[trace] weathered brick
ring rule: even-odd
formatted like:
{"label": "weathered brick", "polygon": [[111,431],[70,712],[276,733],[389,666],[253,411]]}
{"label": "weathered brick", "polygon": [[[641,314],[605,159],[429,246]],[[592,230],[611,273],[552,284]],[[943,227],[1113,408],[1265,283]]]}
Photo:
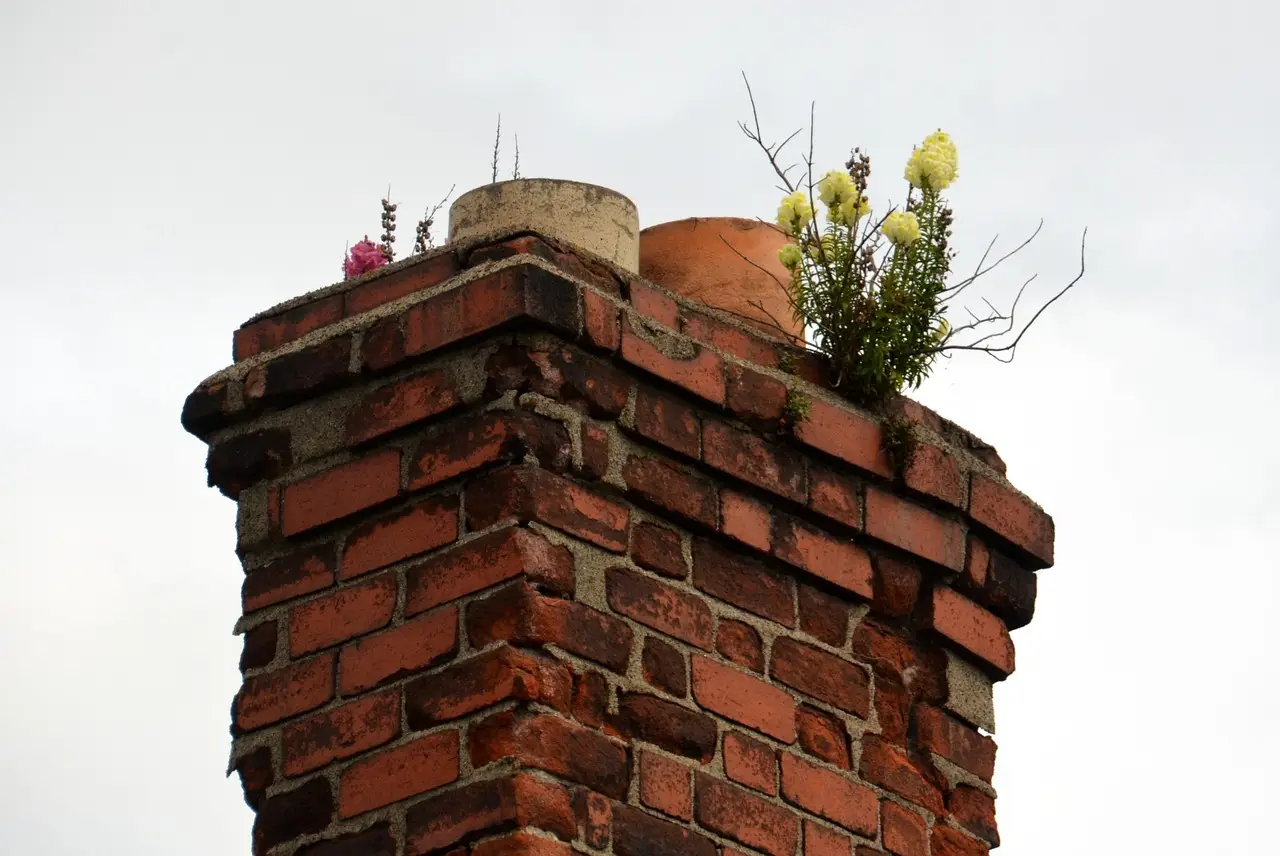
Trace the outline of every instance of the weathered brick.
{"label": "weathered brick", "polygon": [[787,399],[787,388],[782,382],[745,366],[730,363],[726,370],[726,406],[734,413],[748,423],[767,429],[776,429],[783,418]]}
{"label": "weathered brick", "polygon": [[463,716],[510,699],[542,702],[562,710],[569,709],[572,687],[572,678],[567,666],[551,659],[520,651],[504,645],[454,664],[442,671],[417,678],[407,685],[405,697],[406,722],[411,730],[422,730]]}
{"label": "weathered brick", "polygon": [[553,714],[504,711],[493,715],[470,728],[468,736],[468,751],[471,762],[477,768],[505,759],[514,759],[520,766],[538,769],[583,785],[613,799],[625,798],[629,779],[629,769],[626,748],[613,739]]}
{"label": "weathered brick", "polygon": [[929,627],[991,667],[999,676],[1004,677],[1012,673],[1015,667],[1014,646],[1005,626],[999,618],[946,586],[934,586],[927,620]]}
{"label": "weathered brick", "polygon": [[801,584],[798,588],[798,599],[800,622],[800,627],[804,632],[829,645],[840,648],[846,643],[851,612],[851,604],[842,598],[806,584]]}
{"label": "weathered brick", "polygon": [[736,732],[729,732],[724,735],[722,752],[725,774],[730,780],[770,795],[776,795],[778,791],[777,778],[777,754],[772,747]]}
{"label": "weathered brick", "polygon": [[389,623],[395,608],[397,595],[397,581],[394,575],[387,573],[359,584],[346,587],[324,597],[294,607],[290,614],[290,655],[296,657],[331,646],[382,628]]}
{"label": "weathered brick", "polygon": [[397,846],[388,823],[381,823],[360,832],[317,841],[296,851],[296,856],[397,856]]}
{"label": "weathered brick", "polygon": [[236,363],[296,340],[320,328],[336,322],[342,318],[343,297],[340,293],[305,303],[284,312],[245,324],[235,332],[233,343],[233,358]]}
{"label": "weathered brick", "polygon": [[969,837],[958,830],[941,824],[934,824],[931,835],[931,856],[988,856],[989,850],[985,844]]}
{"label": "weathered brick", "polygon": [[714,756],[717,737],[716,723],[708,716],[654,696],[620,691],[618,699],[618,713],[610,719],[612,727],[624,737],[651,743],[676,754],[706,762]]}
{"label": "weathered brick", "polygon": [[947,796],[947,809],[950,813],[952,820],[976,836],[984,840],[993,847],[999,847],[1000,841],[997,826],[994,799],[976,788],[964,785],[958,785]]}
{"label": "weathered brick", "polygon": [[276,653],[278,634],[278,626],[276,621],[267,621],[245,631],[239,667],[242,673],[250,669],[262,668],[270,664]]}
{"label": "weathered brick", "polygon": [[630,491],[641,500],[710,529],[716,529],[718,522],[718,500],[715,486],[705,479],[694,475],[665,460],[631,456],[623,466],[622,475]]}
{"label": "weathered brick", "polygon": [[990,563],[984,586],[978,598],[982,604],[997,614],[1011,631],[1030,624],[1034,614],[1038,586],[1036,574],[1027,570],[1002,552],[992,551],[990,555]]}
{"label": "weathered brick", "polygon": [[574,685],[571,709],[574,718],[585,725],[596,728],[603,724],[609,701],[609,685],[603,674],[593,669],[574,674]]}
{"label": "weathered brick", "polygon": [[682,315],[682,333],[697,341],[709,344],[713,347],[745,361],[772,368],[778,367],[778,356],[774,346],[760,337],[693,309],[686,309]]}
{"label": "weathered brick", "polygon": [[282,731],[283,771],[287,776],[298,776],[323,767],[333,761],[343,759],[384,744],[396,738],[400,732],[400,692],[392,691],[364,697],[286,726]]}
{"label": "weathered brick", "polygon": [[271,748],[267,746],[260,747],[235,759],[232,765],[240,779],[246,804],[256,812],[260,810],[266,797],[266,791],[276,782]]}
{"label": "weathered brick", "polygon": [[534,346],[516,345],[498,351],[490,361],[508,362],[504,382],[491,389],[497,393],[512,389],[522,392],[529,391],[551,398],[593,417],[616,418],[625,407],[632,384],[631,377],[611,363],[573,347],[556,343],[545,343]]}
{"label": "weathered brick", "polygon": [[875,839],[879,825],[878,800],[874,791],[841,775],[814,765],[789,752],[783,752],[780,757],[781,785],[783,797],[789,802],[858,834]]}
{"label": "weathered brick", "polygon": [[912,697],[904,685],[896,678],[877,674],[875,681],[875,691],[874,704],[880,736],[887,741],[900,745],[906,745]]}
{"label": "weathered brick", "polygon": [[[471,849],[472,856],[574,856],[575,851],[567,844],[543,837],[530,832],[515,832],[502,837],[489,839],[474,844]],[[461,852],[449,856],[462,856]]]}
{"label": "weathered brick", "polygon": [[975,474],[971,478],[969,512],[972,519],[1023,550],[1036,561],[1035,569],[1052,566],[1055,530],[1052,518],[1033,504],[1030,500],[988,478]]}
{"label": "weathered brick", "polygon": [[922,572],[913,565],[894,557],[883,554],[879,554],[874,557],[873,564],[875,575],[874,587],[875,595],[872,601],[872,609],[879,614],[897,618],[904,618],[912,614],[917,603],[922,582]]}
{"label": "weathered brick", "polygon": [[361,638],[344,647],[339,654],[339,690],[344,695],[351,695],[423,669],[454,655],[458,649],[458,610],[455,605],[406,621],[397,627]]}
{"label": "weathered brick", "polygon": [[862,740],[862,752],[859,772],[864,779],[936,814],[942,814],[944,810],[941,792],[903,750],[874,735],[864,734]]}
{"label": "weathered brick", "polygon": [[717,847],[714,841],[689,829],[655,817],[635,808],[619,805],[614,808],[612,820],[613,850],[619,856],[717,856]]}
{"label": "weathered brick", "polygon": [[631,536],[631,556],[638,565],[667,577],[675,579],[684,579],[688,574],[688,568],[683,552],[681,535],[671,529],[651,523],[646,522],[633,526]]}
{"label": "weathered brick", "polygon": [[348,415],[345,428],[345,444],[352,445],[363,443],[404,427],[448,411],[461,404],[461,397],[452,376],[438,369],[429,369],[386,385],[367,393]]}
{"label": "weathered brick", "polygon": [[246,679],[236,698],[234,707],[236,728],[241,731],[253,730],[318,708],[334,697],[334,655],[327,654],[318,657]]}
{"label": "weathered brick", "polygon": [[231,413],[230,392],[229,382],[223,381],[199,386],[188,395],[184,402],[180,420],[184,430],[207,441],[212,432],[226,424]]}
{"label": "weathered brick", "polygon": [[322,777],[317,777],[290,791],[277,793],[264,801],[255,818],[252,832],[254,856],[264,856],[272,848],[302,836],[319,832],[329,825],[334,811],[333,795],[328,781]]}
{"label": "weathered brick", "polygon": [[581,428],[582,465],[580,472],[586,478],[592,480],[602,479],[608,472],[610,461],[610,438],[608,433],[599,426],[583,421]]}
{"label": "weathered brick", "polygon": [[986,585],[991,558],[988,548],[983,542],[971,533],[968,538],[965,564],[962,575],[957,579],[957,586],[969,593],[977,595],[981,593]]}
{"label": "weathered brick", "polygon": [[957,460],[950,452],[929,443],[917,443],[913,449],[911,459],[904,471],[904,482],[910,488],[938,499],[958,508],[963,508],[965,504],[966,485]]}
{"label": "weathered brick", "polygon": [[675,398],[641,385],[636,393],[634,428],[641,436],[695,459],[699,457],[701,449],[701,425],[697,412]]}
{"label": "weathered brick", "polygon": [[931,702],[937,702],[946,697],[946,656],[935,646],[925,645],[907,636],[904,631],[871,618],[866,618],[855,627],[851,640],[851,648],[856,658],[869,664],[877,675],[894,680],[916,695]]}
{"label": "weathered brick", "polygon": [[502,639],[517,645],[556,645],[569,652],[601,664],[615,672],[624,672],[629,662],[634,633],[621,619],[595,610],[584,603],[544,597],[522,582],[508,587],[485,599],[472,604],[468,612],[467,627],[472,644],[480,647]]}
{"label": "weathered brick", "polygon": [[576,834],[576,823],[569,793],[562,785],[523,774],[472,782],[457,789],[428,798],[409,808],[405,818],[405,856],[424,856],[473,839],[481,835],[490,835],[522,827],[532,827],[548,831],[570,841]]}
{"label": "weathered brick", "polygon": [[553,469],[565,469],[572,458],[571,440],[563,423],[523,411],[506,411],[496,410],[476,414],[440,425],[421,441],[409,466],[408,485],[410,490],[419,490],[499,462],[519,462],[532,452],[546,466]]}
{"label": "weathered brick", "polygon": [[721,530],[726,535],[765,553],[770,552],[772,541],[772,517],[767,507],[749,496],[724,488],[721,492]]}
{"label": "weathered brick", "polygon": [[879,424],[861,416],[846,408],[833,405],[819,399],[811,399],[808,417],[795,426],[794,435],[804,443],[865,470],[887,478],[893,475],[892,467],[882,448],[882,432]]}
{"label": "weathered brick", "polygon": [[716,649],[726,660],[757,672],[763,672],[765,664],[762,639],[758,631],[746,623],[730,619],[721,619],[717,628]]}
{"label": "weathered brick", "polygon": [[691,663],[693,695],[698,704],[703,708],[787,743],[796,740],[795,720],[795,703],[789,694],[753,676],[699,655],[694,655]]}
{"label": "weathered brick", "polygon": [[249,432],[210,446],[206,464],[209,487],[216,487],[227,497],[237,500],[242,490],[265,480],[275,478],[287,472],[293,463],[290,433],[286,428],[269,428]]}
{"label": "weathered brick", "polygon": [[684,359],[670,357],[652,343],[637,335],[628,320],[624,317],[621,344],[621,355],[623,359],[643,370],[683,388],[715,404],[723,405],[725,400],[724,360],[713,351],[703,348],[692,342],[684,342],[669,336],[664,338],[671,342],[678,342],[690,356]]}
{"label": "weathered brick", "polygon": [[964,566],[966,535],[962,526],[914,503],[873,487],[868,487],[866,493],[866,530],[868,535],[955,571],[961,571]]}
{"label": "weathered brick", "polygon": [[396,366],[405,360],[405,339],[402,315],[383,318],[364,331],[361,344],[361,367],[363,372],[381,372]]}
{"label": "weathered brick", "polygon": [[703,774],[697,774],[695,800],[695,817],[700,825],[732,840],[774,856],[793,856],[799,841],[799,819],[790,811],[742,789],[732,786]]}
{"label": "weathered brick", "polygon": [[602,795],[583,789],[578,789],[574,798],[574,804],[580,830],[580,836],[587,846],[597,850],[607,849],[610,845],[613,822],[613,805],[610,800]]}
{"label": "weathered brick", "polygon": [[352,339],[348,334],[302,350],[282,355],[249,370],[244,379],[244,396],[246,403],[259,406],[282,406],[335,389],[348,380]]}
{"label": "weathered brick", "polygon": [[534,520],[581,538],[610,551],[623,552],[627,549],[630,512],[626,506],[593,492],[584,486],[536,467],[519,466],[499,469],[468,488],[466,502],[467,523],[474,529],[485,528],[503,520],[513,519],[522,523]]}
{"label": "weathered brick", "polygon": [[767,619],[792,627],[796,625],[793,581],[753,560],[732,554],[709,542],[698,539],[693,543],[694,584],[699,590]]}
{"label": "weathered brick", "polygon": [[921,747],[946,758],[989,783],[994,773],[996,745],[992,739],[963,724],[937,708],[927,705],[917,705],[916,710],[916,726],[917,739]]}
{"label": "weathered brick", "polygon": [[769,443],[755,433],[737,429],[717,420],[705,420],[703,427],[703,460],[709,465],[751,484],[794,501],[803,502],[807,494],[807,486],[804,459],[791,449]]}
{"label": "weathered brick", "polygon": [[918,812],[908,809],[886,799],[882,804],[883,839],[885,848],[895,856],[929,856],[929,835],[925,820]]}
{"label": "weathered brick", "polygon": [[642,654],[642,670],[645,680],[652,686],[677,697],[686,697],[688,690],[688,683],[684,655],[673,646],[654,636],[650,636],[645,639]]}
{"label": "weathered brick", "polygon": [[809,473],[809,494],[808,505],[815,511],[829,518],[851,527],[860,529],[865,525],[859,483],[851,477],[824,467],[811,466]]}
{"label": "weathered brick", "polygon": [[619,315],[617,307],[601,295],[589,289],[584,289],[584,333],[586,341],[593,346],[612,352],[617,350],[620,344]]}
{"label": "weathered brick", "polygon": [[439,254],[392,273],[378,276],[357,285],[346,293],[345,314],[350,317],[416,292],[427,290],[443,283],[458,273],[460,269],[456,256],[450,250]]}
{"label": "weathered brick", "polygon": [[639,791],[640,801],[645,806],[686,821],[692,819],[693,802],[692,771],[686,765],[646,749],[639,754],[640,787]]}
{"label": "weathered brick", "polygon": [[[851,856],[853,849],[852,839],[846,835],[806,819],[804,823],[804,856]],[[877,852],[867,849],[867,853],[873,855]],[[859,848],[858,856],[862,856],[863,848]]]}
{"label": "weathered brick", "polygon": [[796,723],[799,746],[807,753],[845,770],[851,769],[849,738],[844,724],[832,714],[807,705],[800,705],[796,712]]}
{"label": "weathered brick", "polygon": [[779,637],[774,643],[769,676],[782,684],[865,719],[869,718],[870,708],[869,678],[863,669],[822,650],[786,637]]}
{"label": "weathered brick", "polygon": [[289,485],[283,490],[282,534],[291,536],[364,510],[394,498],[400,490],[400,450],[385,449],[338,466]]}
{"label": "weathered brick", "polygon": [[864,549],[847,541],[835,538],[785,515],[775,515],[773,550],[775,556],[818,577],[868,599],[873,597],[873,573],[869,556]]}
{"label": "weathered brick", "polygon": [[459,776],[459,732],[449,730],[428,735],[357,761],[342,772],[339,795],[339,815],[347,818],[391,804],[453,782]]}
{"label": "weathered brick", "polygon": [[667,634],[704,650],[711,650],[714,632],[714,619],[705,601],[698,597],[625,568],[615,568],[608,571],[606,577],[608,603],[611,609],[646,626]]}
{"label": "weathered brick", "polygon": [[343,553],[339,578],[346,580],[449,544],[456,539],[459,531],[459,504],[457,496],[434,497],[414,504],[383,517],[363,523],[348,536]]}
{"label": "weathered brick", "polygon": [[679,308],[675,300],[667,293],[638,281],[632,281],[627,286],[629,300],[639,313],[673,330],[679,329]]}
{"label": "weathered brick", "polygon": [[551,544],[545,537],[524,528],[510,527],[476,538],[429,559],[406,573],[405,616],[411,616],[452,600],[467,596],[523,574],[534,583],[562,593],[572,593],[574,586],[574,571],[572,554],[565,547]]}

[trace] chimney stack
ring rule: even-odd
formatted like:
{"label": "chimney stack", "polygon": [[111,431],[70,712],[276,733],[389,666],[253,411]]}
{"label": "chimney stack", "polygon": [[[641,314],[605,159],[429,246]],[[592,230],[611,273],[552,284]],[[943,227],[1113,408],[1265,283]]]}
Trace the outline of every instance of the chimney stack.
{"label": "chimney stack", "polygon": [[251,851],[258,856],[569,856],[570,852],[624,856],[972,856],[996,846],[992,686],[1015,670],[1011,631],[1031,621],[1038,570],[1052,565],[1053,520],[1010,486],[994,449],[906,398],[894,406],[914,441],[885,443],[884,418],[858,409],[822,386],[819,360],[638,277],[636,248],[594,239],[579,216],[570,237],[540,222],[469,226],[454,244],[277,306],[235,331],[234,364],[199,385],[183,406],[183,426],[208,444],[208,483],[238,502],[237,552],[243,566],[243,686],[232,703],[232,765],[256,814]]}

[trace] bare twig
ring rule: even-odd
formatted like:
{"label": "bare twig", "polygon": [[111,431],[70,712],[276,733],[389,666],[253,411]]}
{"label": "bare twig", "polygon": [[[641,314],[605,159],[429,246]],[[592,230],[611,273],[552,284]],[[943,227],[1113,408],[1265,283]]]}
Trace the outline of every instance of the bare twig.
{"label": "bare twig", "polygon": [[514,137],[514,154],[513,179],[520,179],[519,164],[519,154],[518,133]]}
{"label": "bare twig", "polygon": [[499,113],[492,161],[492,183],[496,183],[498,179],[499,155],[501,132],[501,118]]}

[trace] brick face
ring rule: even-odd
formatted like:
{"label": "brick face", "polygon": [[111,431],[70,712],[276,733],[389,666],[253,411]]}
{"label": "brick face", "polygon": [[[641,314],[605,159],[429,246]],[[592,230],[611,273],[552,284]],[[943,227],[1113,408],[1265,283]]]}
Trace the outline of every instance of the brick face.
{"label": "brick face", "polygon": [[[1053,520],[1006,483],[995,451],[906,399],[887,408],[915,425],[917,452],[899,473],[885,456],[881,419],[832,395],[820,357],[794,352],[550,240],[526,234],[442,251],[249,323],[236,334],[236,358],[251,361],[200,385],[183,404],[183,425],[208,443],[208,482],[239,503],[236,545],[244,565],[242,683],[231,708],[234,766],[254,814],[253,852],[330,856],[561,856],[590,851],[632,856],[975,856],[999,844],[994,801],[985,791],[996,770],[996,743],[951,713],[955,678],[1002,680],[1014,670],[1012,632],[1033,619],[1039,571],[1053,562]],[[793,423],[785,415],[789,391],[810,399],[809,416]],[[969,778],[948,782],[952,764]]]}

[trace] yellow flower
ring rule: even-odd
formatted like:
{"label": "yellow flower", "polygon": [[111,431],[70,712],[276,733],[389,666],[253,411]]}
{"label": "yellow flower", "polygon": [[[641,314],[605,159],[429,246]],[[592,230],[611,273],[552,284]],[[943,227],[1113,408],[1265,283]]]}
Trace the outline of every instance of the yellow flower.
{"label": "yellow flower", "polygon": [[853,226],[859,218],[869,213],[871,209],[869,200],[854,188],[850,194],[841,200],[839,204],[830,210],[829,219],[836,225],[842,225]]}
{"label": "yellow flower", "polygon": [[914,149],[905,169],[904,176],[913,187],[931,189],[937,191],[944,189],[958,178],[958,155],[956,147],[949,135],[940,130],[925,138],[921,147]]}
{"label": "yellow flower", "polygon": [[853,180],[848,171],[839,169],[832,169],[818,182],[818,191],[820,200],[830,208],[840,205],[846,198],[854,194],[856,190]]}
{"label": "yellow flower", "polygon": [[897,211],[889,214],[882,227],[883,234],[894,244],[900,246],[909,246],[920,238],[920,230],[917,218],[914,213]]}
{"label": "yellow flower", "polygon": [[799,235],[812,220],[813,214],[813,209],[806,195],[801,191],[797,191],[783,198],[777,212],[777,225],[789,235]]}
{"label": "yellow flower", "polygon": [[794,244],[788,244],[779,251],[778,256],[780,262],[789,270],[794,271],[801,263],[803,259],[803,255],[800,247]]}
{"label": "yellow flower", "polygon": [[836,239],[831,235],[824,235],[821,239],[821,251],[817,242],[810,244],[808,248],[808,253],[811,258],[816,261],[821,261],[830,262],[834,260],[836,248]]}
{"label": "yellow flower", "polygon": [[946,339],[950,331],[950,325],[945,318],[940,320],[939,325],[934,335],[937,342],[941,343]]}

